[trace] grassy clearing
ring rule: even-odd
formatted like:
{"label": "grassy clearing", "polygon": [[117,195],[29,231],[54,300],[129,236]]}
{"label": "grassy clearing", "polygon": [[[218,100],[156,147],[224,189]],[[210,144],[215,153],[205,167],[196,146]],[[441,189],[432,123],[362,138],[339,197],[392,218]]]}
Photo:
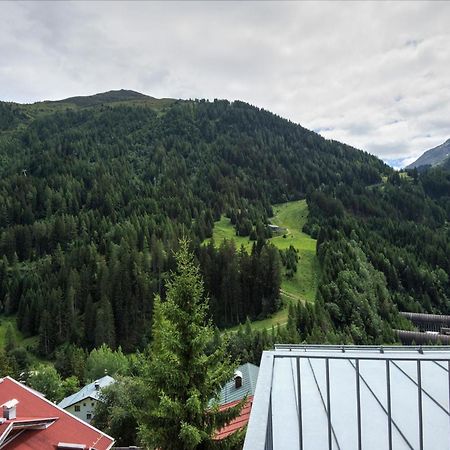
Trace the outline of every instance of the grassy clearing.
{"label": "grassy clearing", "polygon": [[275,205],[272,223],[279,226],[288,228],[284,235],[273,237],[270,241],[280,249],[286,249],[291,245],[299,251],[299,260],[296,273],[292,279],[283,278],[281,290],[290,296],[297,297],[302,300],[310,301],[314,301],[316,293],[318,281],[319,267],[316,255],[316,240],[305,233],[301,231],[307,219],[308,213],[308,208],[305,200]]}
{"label": "grassy clearing", "polygon": [[7,327],[8,329],[8,324],[12,324],[15,334],[15,339],[18,345],[21,345],[24,339],[17,327],[16,320],[17,319],[13,316],[10,316],[6,317],[1,317],[0,320],[0,345],[2,349],[5,345],[5,338]]}
{"label": "grassy clearing", "polygon": [[[216,245],[220,245],[221,242],[226,239],[229,240],[234,240],[237,248],[240,248],[242,244],[247,250],[250,249],[253,243],[248,237],[242,237],[236,235],[236,231],[234,227],[231,223],[229,218],[222,216],[220,220],[214,224],[213,234],[213,238]],[[210,238],[204,241],[209,242]]]}
{"label": "grassy clearing", "polygon": [[402,171],[398,173],[400,174],[399,175],[401,179],[406,180],[412,182],[413,180],[414,179],[410,176],[409,175],[406,171]]}
{"label": "grassy clearing", "polygon": [[15,338],[17,346],[21,346],[26,348],[29,347],[35,347],[38,341],[38,337],[34,336],[32,337],[24,338],[22,334],[17,327],[16,316],[2,316],[0,319],[0,348],[4,348],[5,344],[5,339],[6,331],[8,324],[12,324],[15,335]]}
{"label": "grassy clearing", "polygon": [[[305,301],[314,301],[318,283],[319,273],[319,266],[316,255],[316,240],[301,231],[307,219],[308,208],[305,200],[274,205],[274,217],[270,220],[273,224],[287,229],[284,235],[273,236],[270,240],[278,249],[287,249],[291,245],[299,251],[299,260],[296,273],[291,280],[283,276],[281,291],[282,308],[271,317],[251,323],[254,329],[269,329],[274,326],[287,324],[288,306],[290,302]],[[216,244],[220,244],[225,239],[233,239],[238,247],[242,245],[249,250],[253,242],[246,237],[236,236],[234,227],[228,218],[222,217],[220,221],[216,222],[213,231],[213,238]]]}

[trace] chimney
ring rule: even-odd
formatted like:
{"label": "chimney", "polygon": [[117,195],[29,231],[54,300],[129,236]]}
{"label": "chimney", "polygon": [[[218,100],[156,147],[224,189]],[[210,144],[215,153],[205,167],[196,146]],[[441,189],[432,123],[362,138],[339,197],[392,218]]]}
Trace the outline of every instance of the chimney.
{"label": "chimney", "polygon": [[100,385],[99,380],[96,380],[94,386],[95,386],[95,390],[98,391],[100,389]]}
{"label": "chimney", "polygon": [[16,407],[19,402],[15,399],[12,399],[2,405],[3,411],[3,418],[7,420],[11,420],[16,418]]}
{"label": "chimney", "polygon": [[234,376],[235,388],[238,389],[242,387],[243,378],[242,373],[241,371],[237,370],[236,370],[234,374]]}

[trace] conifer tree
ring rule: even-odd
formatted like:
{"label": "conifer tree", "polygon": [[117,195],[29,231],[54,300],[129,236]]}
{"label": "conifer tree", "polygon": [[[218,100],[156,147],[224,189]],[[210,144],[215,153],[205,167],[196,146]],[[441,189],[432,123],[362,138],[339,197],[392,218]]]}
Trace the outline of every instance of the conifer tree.
{"label": "conifer tree", "polygon": [[13,375],[11,376],[16,376],[13,369],[13,365],[10,357],[8,356],[3,348],[0,348],[0,372],[2,376]]}
{"label": "conifer tree", "polygon": [[105,344],[112,348],[115,348],[115,336],[114,321],[114,317],[110,301],[106,297],[102,297],[100,304],[97,310],[96,326],[95,335],[95,342],[97,347],[103,344]]}
{"label": "conifer tree", "polygon": [[6,352],[9,352],[15,349],[17,345],[17,342],[15,333],[13,325],[9,322],[8,322],[6,327],[5,334],[5,348]]}
{"label": "conifer tree", "polygon": [[96,317],[96,310],[92,300],[92,296],[88,294],[86,302],[84,320],[84,346],[89,349],[93,349],[95,342]]}
{"label": "conifer tree", "polygon": [[151,448],[178,450],[220,448],[235,448],[241,437],[236,434],[223,441],[213,440],[214,433],[239,414],[243,402],[226,411],[219,411],[218,403],[210,400],[217,398],[220,388],[233,376],[233,365],[226,353],[225,344],[221,344],[211,353],[207,355],[207,348],[214,336],[214,330],[207,318],[207,304],[204,297],[204,289],[199,270],[189,252],[187,240],[182,240],[179,252],[176,254],[177,272],[172,274],[171,280],[167,282],[167,299],[163,302],[158,295],[155,300],[152,332],[153,338],[150,355],[146,368],[144,378],[148,388],[146,395],[146,408],[141,414],[140,435],[143,444]]}

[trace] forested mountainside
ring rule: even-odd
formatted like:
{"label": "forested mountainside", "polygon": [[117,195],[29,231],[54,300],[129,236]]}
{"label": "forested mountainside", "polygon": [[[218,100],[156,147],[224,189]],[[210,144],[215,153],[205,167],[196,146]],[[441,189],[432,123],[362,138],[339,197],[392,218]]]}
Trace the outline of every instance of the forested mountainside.
{"label": "forested mountainside", "polygon": [[[90,350],[103,342],[130,352],[148,344],[154,293],[164,294],[164,281],[174,265],[173,253],[181,236],[187,236],[210,283],[221,266],[236,268],[225,281],[230,294],[211,298],[211,314],[216,324],[226,326],[272,313],[278,306],[281,261],[278,250],[264,240],[271,234],[267,226],[273,204],[306,197],[311,208],[307,231],[318,237],[318,251],[323,273],[317,304],[308,308],[306,325],[303,307],[291,312],[290,323],[299,323],[299,337],[309,339],[312,333],[320,340],[343,338],[357,342],[391,341],[390,327],[397,322],[397,308],[449,312],[449,205],[448,174],[444,168],[404,179],[375,157],[335,141],[331,141],[275,115],[242,102],[157,100],[124,90],[99,96],[25,105],[0,103],[0,300],[2,315],[16,314],[19,328],[26,335],[39,335],[39,351],[47,356],[66,341]],[[250,254],[227,243],[219,248],[201,246],[223,213],[230,217],[240,235],[254,234],[255,244]]]}
{"label": "forested mountainside", "polygon": [[376,341],[384,324],[396,322],[394,305],[400,310],[423,312],[446,313],[450,312],[450,292],[449,285],[450,263],[450,172],[434,168],[421,175],[411,172],[411,177],[400,177],[398,173],[391,175],[385,183],[363,189],[357,185],[341,185],[336,188],[313,192],[309,199],[310,215],[309,231],[318,230],[318,255],[323,271],[322,283],[319,289],[319,295],[334,324],[345,328],[356,342],[366,342],[368,337]]}

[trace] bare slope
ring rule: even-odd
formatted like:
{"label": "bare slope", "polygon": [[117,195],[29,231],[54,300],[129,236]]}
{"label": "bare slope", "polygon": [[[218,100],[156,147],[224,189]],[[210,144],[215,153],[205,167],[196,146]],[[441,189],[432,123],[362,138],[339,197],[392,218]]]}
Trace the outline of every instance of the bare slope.
{"label": "bare slope", "polygon": [[450,138],[446,142],[440,145],[425,152],[414,162],[410,164],[407,168],[410,169],[417,167],[430,165],[431,166],[441,165],[444,161],[450,157]]}

